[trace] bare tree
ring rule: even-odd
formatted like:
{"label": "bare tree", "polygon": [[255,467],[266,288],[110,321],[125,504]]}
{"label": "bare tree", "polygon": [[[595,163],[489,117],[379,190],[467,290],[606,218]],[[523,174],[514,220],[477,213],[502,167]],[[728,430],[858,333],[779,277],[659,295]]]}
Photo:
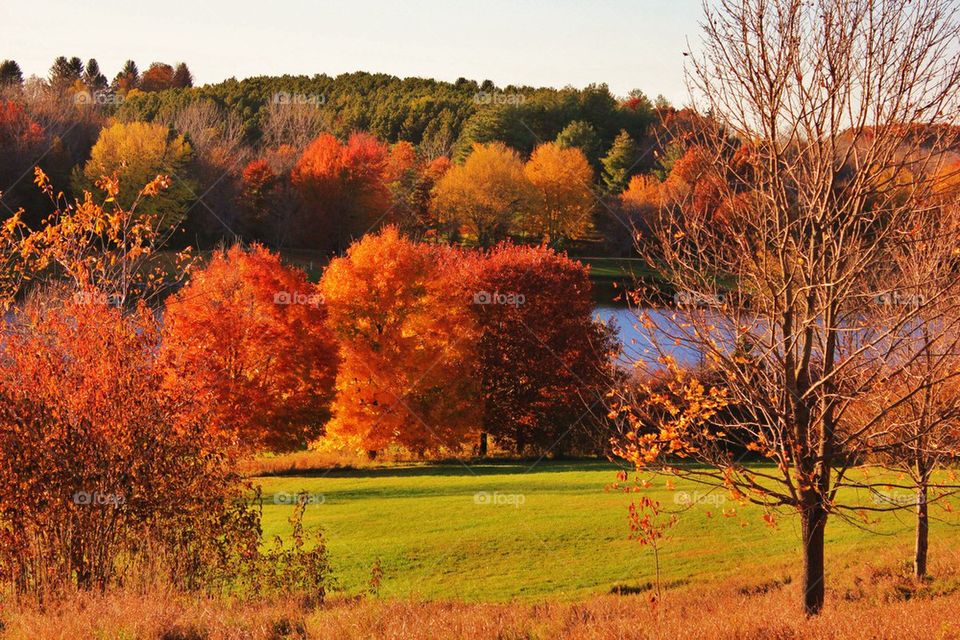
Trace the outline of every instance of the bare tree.
{"label": "bare tree", "polygon": [[858,418],[865,416],[871,421],[874,462],[898,472],[910,481],[903,488],[913,493],[890,492],[901,487],[891,484],[889,479],[863,480],[875,503],[915,509],[914,576],[920,579],[926,575],[929,538],[930,505],[958,489],[934,478],[934,472],[960,454],[960,290],[955,275],[960,267],[960,225],[955,204],[949,201],[929,210],[923,241],[904,244],[899,255],[893,257],[903,278],[904,289],[883,291],[876,297],[875,326],[886,326],[891,315],[899,315],[896,306],[917,306],[917,318],[903,327],[904,349],[883,363],[887,375],[884,383],[862,399],[861,404],[871,407],[892,407],[878,416],[874,409],[851,411],[851,422],[859,429]]}
{"label": "bare tree", "polygon": [[303,151],[310,142],[322,132],[329,130],[328,117],[319,105],[309,102],[300,102],[272,99],[261,112],[262,145],[269,150],[287,144],[298,153]]}
{"label": "bare tree", "polygon": [[[912,365],[920,355],[912,326],[938,320],[936,308],[954,275],[939,266],[923,304],[890,306],[880,327],[873,311],[878,293],[909,289],[910,281],[894,257],[930,239],[927,212],[932,180],[954,142],[960,74],[960,24],[952,0],[719,0],[706,10],[702,53],[692,56],[691,86],[700,112],[712,114],[716,126],[703,128],[696,137],[702,152],[702,182],[711,184],[719,208],[704,207],[702,190],[676,195],[682,202],[659,209],[648,241],[639,247],[677,293],[678,313],[643,315],[661,365],[673,366],[676,352],[696,351],[719,384],[710,390],[681,375],[673,393],[658,394],[671,408],[660,425],[632,419],[620,452],[640,464],[661,464],[698,482],[727,488],[742,501],[796,510],[802,522],[804,610],[814,615],[824,607],[824,534],[829,514],[852,517],[839,490],[861,484],[850,477],[850,469],[873,453],[892,446],[875,437],[878,424],[921,393],[924,385],[907,376],[881,407],[858,403]],[[744,464],[744,450],[752,450],[773,465]],[[687,457],[703,465],[675,465],[676,457]],[[630,418],[632,397],[619,406]],[[855,407],[861,415],[855,426],[848,417]]]}
{"label": "bare tree", "polygon": [[180,133],[188,136],[192,147],[200,155],[209,156],[214,154],[230,158],[240,157],[245,159],[249,154],[245,146],[242,120],[234,113],[223,110],[210,100],[200,100],[191,102],[158,120],[170,126]]}
{"label": "bare tree", "polygon": [[211,100],[197,100],[158,119],[186,137],[194,152],[194,172],[199,182],[199,191],[195,194],[198,202],[193,207],[193,218],[199,222],[197,231],[215,236],[234,233],[239,227],[236,217],[237,201],[240,191],[240,173],[253,154],[245,139],[242,121],[236,114],[223,110]]}

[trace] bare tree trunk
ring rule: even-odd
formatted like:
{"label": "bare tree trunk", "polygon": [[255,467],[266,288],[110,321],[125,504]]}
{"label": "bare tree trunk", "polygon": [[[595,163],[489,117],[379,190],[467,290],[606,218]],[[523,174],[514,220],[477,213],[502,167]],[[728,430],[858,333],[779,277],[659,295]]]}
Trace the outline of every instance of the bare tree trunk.
{"label": "bare tree trunk", "polygon": [[916,509],[915,545],[914,562],[914,574],[916,578],[922,578],[926,575],[927,569],[928,540],[929,530],[927,498],[927,484],[924,482],[917,487],[916,494],[917,503]]}
{"label": "bare tree trunk", "polygon": [[481,432],[480,434],[478,450],[478,457],[482,458],[487,456],[488,448],[488,436],[487,432]]}
{"label": "bare tree trunk", "polygon": [[806,615],[811,616],[819,614],[823,607],[825,595],[824,586],[824,552],[825,542],[824,537],[827,515],[818,498],[815,502],[811,501],[804,505],[801,512],[802,525],[804,566],[803,587],[803,602]]}

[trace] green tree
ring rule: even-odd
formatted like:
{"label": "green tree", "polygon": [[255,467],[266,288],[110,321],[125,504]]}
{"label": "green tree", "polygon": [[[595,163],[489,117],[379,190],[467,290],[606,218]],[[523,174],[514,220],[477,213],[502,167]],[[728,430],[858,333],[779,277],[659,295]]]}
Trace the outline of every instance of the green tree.
{"label": "green tree", "polygon": [[454,150],[454,160],[462,163],[473,151],[474,145],[495,142],[501,142],[507,146],[522,153],[530,153],[536,144],[538,137],[529,125],[520,106],[512,104],[498,104],[480,109],[466,124]]}
{"label": "green tree", "polygon": [[601,161],[603,167],[602,176],[603,182],[607,190],[611,193],[621,193],[627,186],[631,177],[635,172],[640,157],[639,148],[633,139],[625,130],[621,130],[608,152]]}
{"label": "green tree", "polygon": [[91,58],[87,63],[81,79],[90,92],[94,93],[104,91],[108,86],[108,82],[106,77],[100,70],[99,64],[96,59]]}
{"label": "green tree", "polygon": [[0,63],[0,87],[12,85],[22,85],[23,81],[23,77],[22,72],[18,64],[13,60],[5,60]]}
{"label": "green tree", "polygon": [[50,70],[49,77],[51,86],[58,92],[62,92],[72,86],[76,81],[80,80],[84,69],[82,61],[77,57],[73,57],[68,60],[65,56],[59,56],[55,60]]}
{"label": "green tree", "polygon": [[133,60],[127,60],[121,70],[115,77],[112,83],[112,87],[115,92],[125,94],[132,89],[139,88],[140,82],[140,76],[138,68],[136,64]]}
{"label": "green tree", "polygon": [[557,136],[556,143],[563,148],[578,148],[596,169],[599,165],[600,140],[595,127],[588,122],[581,120],[571,121]]}

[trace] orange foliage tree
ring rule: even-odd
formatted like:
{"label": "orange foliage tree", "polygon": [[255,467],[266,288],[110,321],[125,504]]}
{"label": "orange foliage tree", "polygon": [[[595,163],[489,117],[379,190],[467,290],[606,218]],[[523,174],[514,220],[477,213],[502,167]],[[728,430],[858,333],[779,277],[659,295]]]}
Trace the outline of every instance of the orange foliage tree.
{"label": "orange foliage tree", "polygon": [[164,318],[163,357],[172,374],[166,383],[172,388],[203,399],[213,432],[226,435],[232,447],[248,451],[262,448],[283,449],[299,446],[318,436],[327,417],[337,366],[336,346],[325,324],[326,313],[320,295],[300,270],[282,265],[278,256],[257,245],[248,251],[236,245],[227,252],[217,252],[205,268],[195,273],[190,283],[167,301]]}
{"label": "orange foliage tree", "polygon": [[384,176],[388,155],[387,146],[368,133],[354,133],[345,144],[341,144],[332,134],[324,133],[315,139],[304,151],[291,172],[291,182],[301,195],[307,207],[300,223],[310,245],[342,250],[352,238],[357,237],[379,222],[388,211],[390,204],[390,194],[384,183]]}
{"label": "orange foliage tree", "polygon": [[342,363],[337,379],[337,394],[328,431],[373,452],[389,445],[400,445],[416,451],[456,448],[474,431],[479,419],[470,372],[473,364],[473,326],[465,305],[458,298],[458,254],[452,249],[414,243],[402,237],[394,227],[388,227],[379,233],[367,236],[350,247],[345,257],[333,260],[323,276],[321,287],[328,311],[328,323],[340,344]]}
{"label": "orange foliage tree", "polygon": [[627,188],[620,196],[622,206],[627,210],[654,215],[661,205],[662,191],[661,184],[653,175],[636,175],[631,178]]}
{"label": "orange foliage tree", "polygon": [[[136,215],[117,204],[117,179],[102,178],[98,186],[109,195],[103,206],[86,193],[82,202],[67,203],[38,168],[36,182],[55,205],[55,212],[33,232],[15,214],[0,230],[0,250],[4,255],[3,301],[7,306],[30,286],[18,311],[9,314],[2,328],[0,358],[0,573],[17,594],[40,598],[55,597],[63,588],[102,589],[144,577],[166,579],[176,588],[230,589],[233,593],[297,590],[321,599],[326,577],[325,546],[303,549],[302,535],[295,533],[294,547],[263,551],[259,512],[249,501],[248,488],[233,471],[229,433],[209,430],[218,408],[201,389],[169,384],[182,373],[168,368],[175,363],[163,350],[158,318],[145,302],[186,271],[185,256],[155,255],[167,236],[148,222],[155,217]],[[167,183],[161,175],[141,190],[136,199],[154,197]],[[301,510],[293,512],[295,532],[299,531]]]}
{"label": "orange foliage tree", "polygon": [[19,194],[13,193],[20,178],[29,171],[31,165],[36,162],[43,156],[45,137],[43,129],[22,106],[12,101],[0,101],[0,200],[13,210],[24,200]]}
{"label": "orange foliage tree", "polygon": [[140,87],[143,91],[150,92],[160,91],[174,87],[174,81],[175,69],[170,65],[165,63],[155,62],[142,74],[140,81]]}

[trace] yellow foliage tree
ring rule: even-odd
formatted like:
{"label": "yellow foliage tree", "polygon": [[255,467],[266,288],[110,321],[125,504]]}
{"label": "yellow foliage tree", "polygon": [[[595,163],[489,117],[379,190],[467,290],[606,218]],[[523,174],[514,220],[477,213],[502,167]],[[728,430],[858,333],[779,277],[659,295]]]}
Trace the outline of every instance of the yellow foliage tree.
{"label": "yellow foliage tree", "polygon": [[168,188],[140,207],[140,214],[153,214],[162,227],[171,228],[183,221],[189,202],[193,201],[196,186],[188,176],[188,166],[191,156],[191,147],[183,136],[173,136],[168,128],[159,124],[139,122],[115,124],[102,130],[82,171],[74,176],[75,191],[98,191],[107,196],[96,182],[103,176],[113,176],[122,185],[115,198],[122,208],[131,209],[139,194],[139,185],[147,184],[160,174],[169,178]]}
{"label": "yellow foliage tree", "polygon": [[638,175],[631,178],[628,187],[620,196],[622,206],[629,211],[641,212],[655,211],[663,205],[663,191],[662,184],[653,175]]}
{"label": "yellow foliage tree", "polygon": [[583,152],[576,147],[564,148],[554,142],[537,146],[524,168],[524,173],[533,188],[533,203],[528,212],[522,219],[523,230],[548,242],[555,243],[562,239],[580,236],[589,229],[595,200],[592,192],[593,172]]}
{"label": "yellow foliage tree", "polygon": [[441,222],[450,222],[458,224],[482,246],[490,246],[503,239],[514,230],[519,216],[528,209],[533,195],[531,187],[524,173],[524,165],[517,153],[499,142],[484,144],[475,144],[472,152],[463,164],[451,167],[435,186],[433,204],[434,212]]}

